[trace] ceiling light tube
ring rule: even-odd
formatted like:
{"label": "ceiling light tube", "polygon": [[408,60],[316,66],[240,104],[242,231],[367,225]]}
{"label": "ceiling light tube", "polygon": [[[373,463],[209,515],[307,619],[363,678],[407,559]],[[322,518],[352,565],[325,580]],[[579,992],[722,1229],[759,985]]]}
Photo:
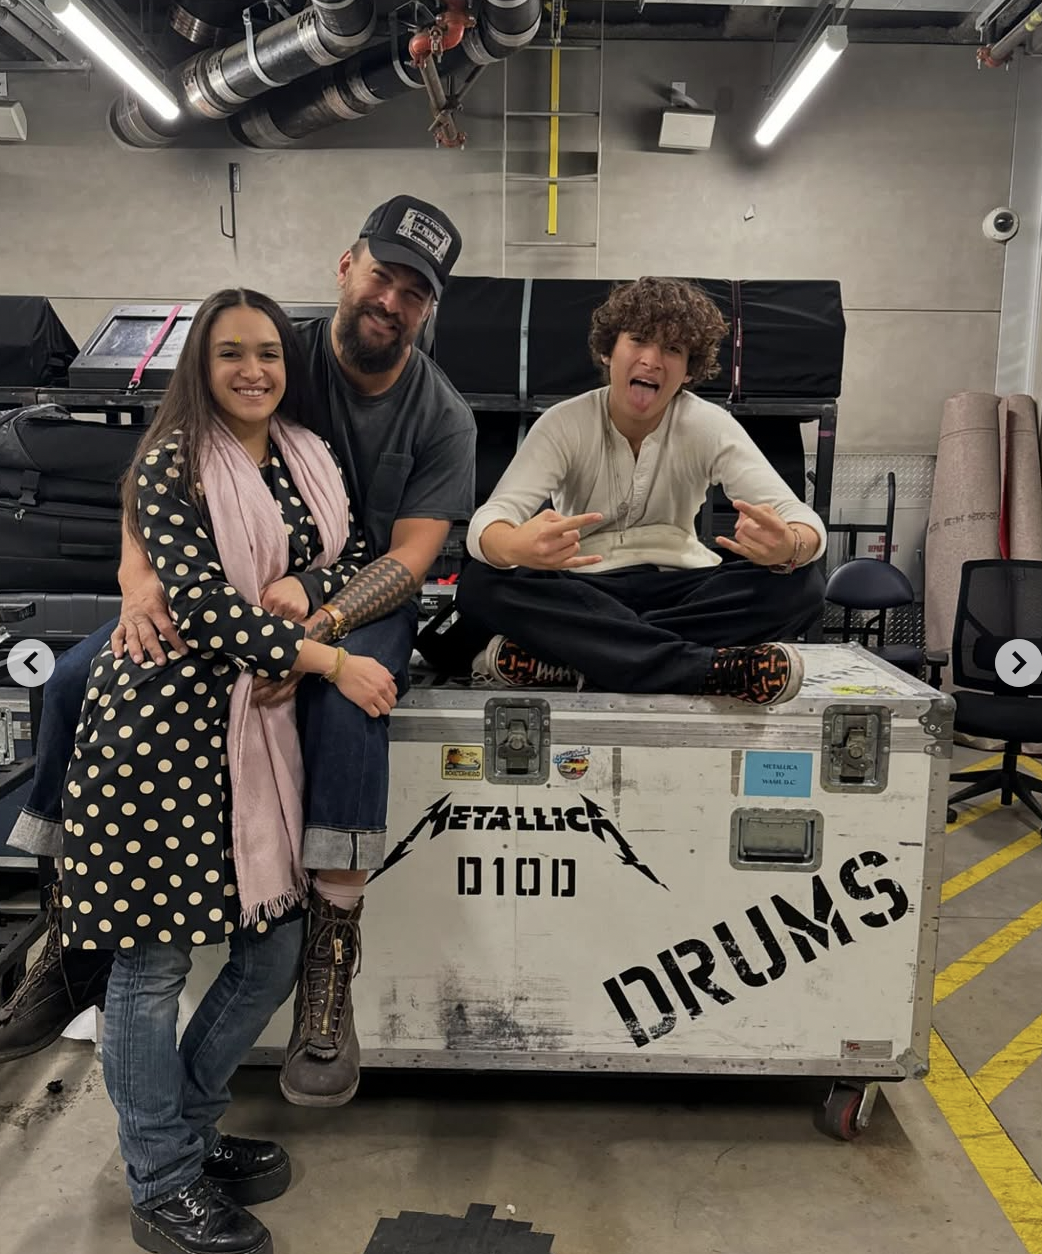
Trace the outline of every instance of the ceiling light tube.
{"label": "ceiling light tube", "polygon": [[68,32],[117,75],[143,103],[148,105],[167,121],[173,121],[179,116],[180,110],[175,98],[168,88],[113,36],[85,6],[80,0],[46,0],[49,10]]}
{"label": "ceiling light tube", "polygon": [[755,141],[762,146],[770,146],[813,92],[848,45],[847,29],[842,26],[829,26],[824,30],[772,102],[755,133]]}

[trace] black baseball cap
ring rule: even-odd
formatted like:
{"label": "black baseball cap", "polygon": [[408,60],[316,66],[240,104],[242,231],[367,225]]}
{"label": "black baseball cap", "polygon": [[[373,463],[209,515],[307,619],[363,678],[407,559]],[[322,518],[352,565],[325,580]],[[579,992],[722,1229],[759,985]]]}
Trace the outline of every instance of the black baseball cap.
{"label": "black baseball cap", "polygon": [[399,195],[375,208],[370,214],[362,228],[359,238],[367,241],[371,253],[378,260],[391,264],[402,264],[417,270],[432,284],[435,295],[439,296],[461,251],[462,241],[459,231],[447,216],[432,204],[407,195]]}

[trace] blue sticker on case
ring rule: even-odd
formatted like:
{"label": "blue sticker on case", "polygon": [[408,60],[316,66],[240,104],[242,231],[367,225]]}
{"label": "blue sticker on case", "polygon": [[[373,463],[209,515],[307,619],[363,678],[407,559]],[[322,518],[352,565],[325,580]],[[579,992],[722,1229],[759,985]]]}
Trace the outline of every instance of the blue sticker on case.
{"label": "blue sticker on case", "polygon": [[811,797],[813,755],[809,753],[790,753],[746,752],[745,760],[744,794],[754,796]]}

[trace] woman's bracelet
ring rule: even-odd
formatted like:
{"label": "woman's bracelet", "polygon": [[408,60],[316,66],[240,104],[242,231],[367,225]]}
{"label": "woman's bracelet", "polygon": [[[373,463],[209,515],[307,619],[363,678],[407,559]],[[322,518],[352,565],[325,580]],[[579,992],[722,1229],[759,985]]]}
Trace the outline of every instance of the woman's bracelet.
{"label": "woman's bracelet", "polygon": [[342,647],[338,646],[336,650],[337,655],[336,660],[332,668],[326,674],[322,675],[323,680],[330,683],[335,683],[340,674],[347,656],[347,651]]}

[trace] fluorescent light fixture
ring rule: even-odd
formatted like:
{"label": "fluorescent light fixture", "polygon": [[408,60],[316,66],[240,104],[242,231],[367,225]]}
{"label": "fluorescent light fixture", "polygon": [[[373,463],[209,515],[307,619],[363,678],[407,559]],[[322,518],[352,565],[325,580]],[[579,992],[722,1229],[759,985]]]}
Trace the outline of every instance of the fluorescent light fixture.
{"label": "fluorescent light fixture", "polygon": [[770,145],[814,91],[848,45],[847,29],[841,26],[830,26],[825,29],[767,110],[755,134],[755,141],[762,146]]}
{"label": "fluorescent light fixture", "polygon": [[142,63],[117,41],[80,0],[47,0],[48,7],[58,21],[95,56],[115,73],[143,103],[148,105],[167,121],[174,121],[181,112],[174,96]]}

